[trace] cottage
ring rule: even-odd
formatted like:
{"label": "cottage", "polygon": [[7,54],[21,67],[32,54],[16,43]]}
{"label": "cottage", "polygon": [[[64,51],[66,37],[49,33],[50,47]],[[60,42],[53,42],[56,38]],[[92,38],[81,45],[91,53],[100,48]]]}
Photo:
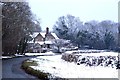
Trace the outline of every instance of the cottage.
{"label": "cottage", "polygon": [[49,32],[49,28],[47,26],[46,31],[47,32],[38,32],[32,33],[34,34],[30,36],[34,39],[33,40],[28,42],[28,43],[30,47],[29,47],[32,52],[44,52],[44,50],[50,50],[51,49],[53,45],[52,41],[56,39],[59,39],[55,33]]}

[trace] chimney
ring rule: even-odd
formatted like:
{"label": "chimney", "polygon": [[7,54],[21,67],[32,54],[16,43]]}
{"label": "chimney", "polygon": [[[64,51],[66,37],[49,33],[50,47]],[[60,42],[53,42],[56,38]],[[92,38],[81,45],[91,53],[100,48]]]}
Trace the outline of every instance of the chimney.
{"label": "chimney", "polygon": [[49,28],[47,26],[46,30],[46,34],[50,33],[49,32]]}

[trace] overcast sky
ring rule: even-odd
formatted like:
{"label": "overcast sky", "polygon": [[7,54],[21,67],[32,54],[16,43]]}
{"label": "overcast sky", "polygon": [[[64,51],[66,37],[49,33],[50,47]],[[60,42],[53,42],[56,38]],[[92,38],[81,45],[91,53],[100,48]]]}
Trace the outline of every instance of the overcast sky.
{"label": "overcast sky", "polygon": [[34,14],[36,14],[41,20],[41,24],[42,30],[45,30],[47,26],[48,27],[49,27],[51,31],[52,29],[52,28],[55,23],[58,19],[58,17],[65,15],[70,14],[74,16],[79,17],[81,21],[86,22],[92,20],[102,21],[103,20],[111,20],[117,22],[118,20],[118,1],[120,0],[29,0],[29,3]]}

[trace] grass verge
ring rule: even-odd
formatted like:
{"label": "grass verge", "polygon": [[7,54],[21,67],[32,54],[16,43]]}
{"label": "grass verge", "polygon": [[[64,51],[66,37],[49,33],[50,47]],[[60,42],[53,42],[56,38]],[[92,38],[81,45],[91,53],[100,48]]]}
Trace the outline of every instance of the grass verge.
{"label": "grass verge", "polygon": [[21,68],[25,70],[25,72],[31,75],[35,76],[40,79],[44,80],[45,79],[49,79],[49,75],[51,74],[47,73],[44,73],[39,70],[35,70],[29,66],[37,66],[38,64],[34,61],[26,60],[22,62],[22,64]]}

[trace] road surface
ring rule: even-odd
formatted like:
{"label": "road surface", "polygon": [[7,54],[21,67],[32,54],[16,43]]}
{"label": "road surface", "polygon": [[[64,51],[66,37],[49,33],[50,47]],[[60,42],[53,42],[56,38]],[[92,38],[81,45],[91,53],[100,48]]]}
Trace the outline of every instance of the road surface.
{"label": "road surface", "polygon": [[37,79],[36,77],[35,79],[35,77],[28,74],[24,72],[25,71],[20,68],[21,66],[22,61],[23,61],[30,58],[35,58],[33,57],[17,57],[19,58],[15,58],[4,60],[2,60],[2,76],[3,80],[6,80],[7,78],[10,79],[11,79],[11,80],[16,78],[17,79],[21,79],[25,78],[25,80],[28,79],[26,80]]}

